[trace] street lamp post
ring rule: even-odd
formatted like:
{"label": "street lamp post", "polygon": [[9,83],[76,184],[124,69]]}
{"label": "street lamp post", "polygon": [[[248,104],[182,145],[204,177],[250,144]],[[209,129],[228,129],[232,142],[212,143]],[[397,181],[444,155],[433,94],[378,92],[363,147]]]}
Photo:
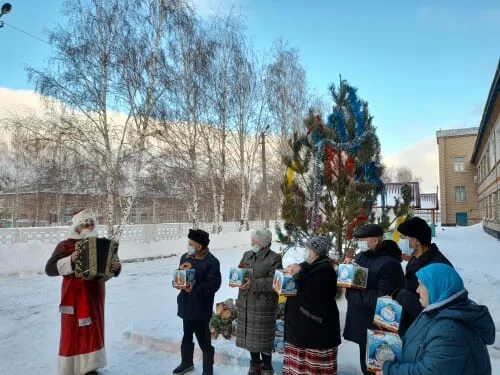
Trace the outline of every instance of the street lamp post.
{"label": "street lamp post", "polygon": [[[6,14],[10,13],[11,9],[12,9],[12,5],[9,3],[4,3],[1,8],[0,13],[0,17],[1,17]],[[2,21],[0,21],[0,27],[1,29],[4,25],[4,22]]]}

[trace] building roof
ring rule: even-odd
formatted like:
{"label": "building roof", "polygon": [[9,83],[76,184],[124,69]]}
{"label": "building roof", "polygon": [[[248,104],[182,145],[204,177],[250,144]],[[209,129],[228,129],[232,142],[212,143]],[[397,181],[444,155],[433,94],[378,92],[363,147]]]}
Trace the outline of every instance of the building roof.
{"label": "building roof", "polygon": [[[409,185],[412,191],[412,200],[410,204],[411,208],[420,208],[420,201],[419,182],[390,182],[385,184],[386,197],[385,201],[387,206],[393,206],[395,202],[395,199],[399,199],[402,204],[402,200],[401,188],[405,185]],[[382,207],[382,202],[380,194],[377,198],[376,207]]]}
{"label": "building roof", "polygon": [[471,163],[475,165],[477,160],[479,149],[483,141],[483,136],[490,119],[494,106],[495,102],[500,90],[500,59],[496,71],[489,93],[485,106],[480,124],[478,135],[475,144],[471,159]]}
{"label": "building roof", "polygon": [[436,137],[439,138],[452,137],[465,136],[474,135],[474,136],[478,134],[479,128],[477,127],[471,127],[467,128],[463,128],[453,129],[442,130],[436,131]]}
{"label": "building roof", "polygon": [[423,209],[439,209],[439,205],[438,194],[436,193],[424,193],[420,194],[420,208]]}

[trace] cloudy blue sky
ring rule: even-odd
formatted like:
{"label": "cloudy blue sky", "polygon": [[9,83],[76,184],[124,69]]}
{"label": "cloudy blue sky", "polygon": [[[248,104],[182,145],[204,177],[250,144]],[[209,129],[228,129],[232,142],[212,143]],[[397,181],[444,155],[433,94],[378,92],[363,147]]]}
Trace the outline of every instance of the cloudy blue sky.
{"label": "cloudy blue sky", "polygon": [[[500,55],[500,2],[491,0],[473,1],[448,0],[379,1],[290,0],[194,0],[200,14],[207,15],[215,11],[233,11],[241,14],[247,25],[247,32],[257,50],[268,51],[275,39],[282,38],[291,46],[299,50],[311,90],[327,99],[327,86],[341,75],[358,88],[360,96],[368,100],[382,144],[382,150],[387,161],[396,165],[407,164],[423,177],[429,188],[437,183],[437,165],[429,170],[430,165],[436,163],[435,130],[478,125]],[[28,66],[42,67],[53,53],[50,46],[34,37],[46,39],[45,32],[61,19],[60,8],[63,0],[30,1],[26,0],[12,0],[13,11],[2,18],[7,24],[0,32],[0,88],[4,88],[2,99],[12,90],[32,90],[24,69]],[[412,155],[430,153],[416,164]],[[26,35],[16,27],[33,35]]]}

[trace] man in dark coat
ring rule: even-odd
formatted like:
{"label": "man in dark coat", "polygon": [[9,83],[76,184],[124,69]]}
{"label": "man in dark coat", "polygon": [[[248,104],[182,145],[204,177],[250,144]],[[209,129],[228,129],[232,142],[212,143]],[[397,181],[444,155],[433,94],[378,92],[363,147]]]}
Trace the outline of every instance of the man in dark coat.
{"label": "man in dark coat", "polygon": [[366,366],[366,353],[367,329],[377,329],[373,322],[377,298],[383,296],[392,294],[396,289],[400,289],[404,283],[404,276],[401,264],[401,251],[395,242],[391,240],[383,240],[383,230],[378,224],[368,224],[357,229],[353,234],[358,240],[359,248],[363,250],[355,258],[354,262],[363,267],[368,268],[367,288],[363,290],[346,289],[346,298],[348,302],[348,308],[343,336],[347,340],[355,342],[360,346],[360,363],[363,374],[368,374]]}
{"label": "man in dark coat", "polygon": [[420,269],[430,264],[437,263],[443,263],[451,266],[451,262],[443,255],[435,244],[431,244],[431,230],[426,221],[418,217],[413,217],[399,225],[397,229],[404,237],[408,239],[409,246],[412,251],[411,257],[406,267],[405,282],[404,288],[397,290],[393,293],[393,297],[403,308],[402,318],[399,331],[399,335],[403,337],[409,327],[421,312],[423,308],[419,301],[419,295],[417,294],[418,280],[416,274]]}
{"label": "man in dark coat", "polygon": [[188,239],[188,251],[181,257],[180,264],[183,268],[192,268],[196,270],[194,285],[177,288],[181,290],[177,298],[178,308],[178,316],[183,319],[183,337],[181,347],[181,364],[172,373],[176,375],[183,374],[193,369],[193,355],[194,351],[193,334],[195,334],[203,354],[203,375],[213,375],[214,349],[211,343],[211,337],[209,327],[209,323],[213,310],[214,296],[221,284],[220,264],[215,256],[208,250],[209,234],[202,230],[189,230]]}

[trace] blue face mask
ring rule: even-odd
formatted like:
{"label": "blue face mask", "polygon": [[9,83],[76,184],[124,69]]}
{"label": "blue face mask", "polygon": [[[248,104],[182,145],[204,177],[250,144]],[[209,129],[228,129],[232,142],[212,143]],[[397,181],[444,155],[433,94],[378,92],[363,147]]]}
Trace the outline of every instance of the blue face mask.
{"label": "blue face mask", "polygon": [[400,239],[398,245],[401,250],[403,254],[410,256],[413,254],[414,250],[409,247],[409,240],[407,239]]}
{"label": "blue face mask", "polygon": [[365,251],[369,250],[367,241],[365,240],[359,240],[357,241],[358,249],[361,251]]}
{"label": "blue face mask", "polygon": [[191,256],[191,255],[195,254],[196,250],[192,245],[188,245],[187,250],[187,254]]}
{"label": "blue face mask", "polygon": [[252,246],[251,251],[254,251],[252,252],[256,253],[260,251],[260,248],[256,246]]}

